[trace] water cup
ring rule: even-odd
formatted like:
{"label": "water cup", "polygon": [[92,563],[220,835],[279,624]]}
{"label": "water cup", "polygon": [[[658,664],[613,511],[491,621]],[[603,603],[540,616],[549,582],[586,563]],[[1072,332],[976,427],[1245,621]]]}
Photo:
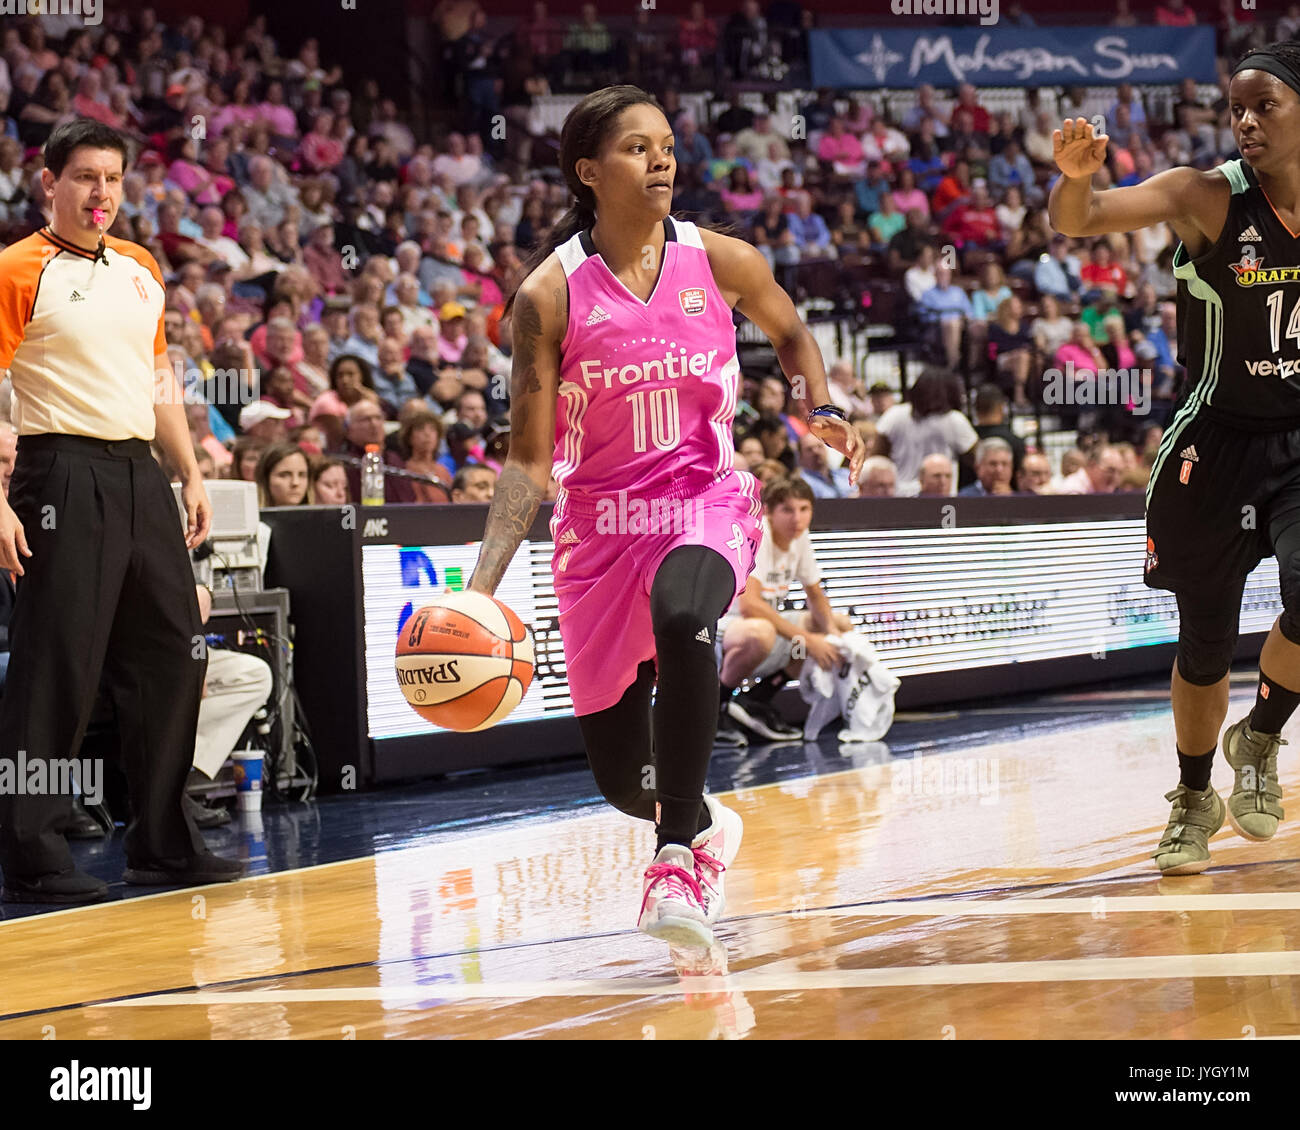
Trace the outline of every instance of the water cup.
{"label": "water cup", "polygon": [[239,808],[244,811],[257,811],[261,809],[262,794],[263,754],[260,750],[247,749],[235,751],[232,755],[234,762],[234,778],[238,792]]}
{"label": "water cup", "polygon": [[242,834],[239,854],[240,860],[248,863],[266,860],[265,835],[261,810],[246,810],[241,812],[239,826]]}

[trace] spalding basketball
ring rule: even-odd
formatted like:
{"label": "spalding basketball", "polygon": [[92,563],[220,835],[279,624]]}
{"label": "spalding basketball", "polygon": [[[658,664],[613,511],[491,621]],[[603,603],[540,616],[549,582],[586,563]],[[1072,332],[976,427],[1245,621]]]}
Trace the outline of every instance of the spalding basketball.
{"label": "spalding basketball", "polygon": [[487,729],[503,719],[520,703],[534,675],[534,649],[531,634],[516,614],[503,603],[481,592],[444,593],[434,602],[415,611],[401,627],[396,648],[396,672],[401,690],[410,706],[425,719],[443,728],[465,732]]}

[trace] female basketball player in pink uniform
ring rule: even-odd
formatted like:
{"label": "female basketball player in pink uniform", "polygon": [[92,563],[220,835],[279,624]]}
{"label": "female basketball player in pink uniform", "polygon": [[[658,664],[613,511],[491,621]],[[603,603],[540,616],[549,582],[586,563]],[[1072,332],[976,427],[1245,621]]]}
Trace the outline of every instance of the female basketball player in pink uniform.
{"label": "female basketball player in pink uniform", "polygon": [[734,858],[742,833],[740,817],[703,793],[720,707],[713,635],[718,619],[745,585],[761,533],[760,488],[753,476],[733,469],[732,424],[739,384],[733,306],[766,332],[803,402],[814,434],[849,457],[854,482],[864,456],[857,433],[830,402],[820,350],[758,251],[746,243],[670,218],[675,165],[671,129],[658,103],[639,87],[617,86],[592,93],[570,112],[562,129],[560,163],[576,202],[529,261],[530,272],[512,297],[511,444],[495,493],[471,589],[492,594],[532,523],[552,473],[560,487],[551,522],[554,580],[571,694],[596,782],[612,806],[657,825],[657,854],[645,873],[639,927],[655,938],[705,948],[724,905],[722,873]]}

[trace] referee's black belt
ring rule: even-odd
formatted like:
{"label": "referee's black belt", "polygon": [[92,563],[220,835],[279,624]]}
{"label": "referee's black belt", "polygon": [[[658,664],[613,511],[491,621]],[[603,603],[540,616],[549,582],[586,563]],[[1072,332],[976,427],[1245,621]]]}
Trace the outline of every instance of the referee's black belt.
{"label": "referee's black belt", "polygon": [[137,438],[118,440],[107,440],[95,437],[56,433],[43,433],[20,436],[18,440],[19,451],[57,451],[88,456],[105,456],[128,459],[134,459],[151,457],[150,442]]}

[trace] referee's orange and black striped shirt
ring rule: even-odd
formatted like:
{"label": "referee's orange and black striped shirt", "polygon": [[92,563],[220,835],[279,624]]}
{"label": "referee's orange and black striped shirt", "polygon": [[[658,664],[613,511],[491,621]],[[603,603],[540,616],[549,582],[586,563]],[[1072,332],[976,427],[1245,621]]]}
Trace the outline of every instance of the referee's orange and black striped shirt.
{"label": "referee's orange and black striped shirt", "polygon": [[165,286],[156,260],[138,244],[105,235],[102,256],[83,250],[44,229],[0,251],[0,371],[8,367],[15,395],[12,416],[19,435],[54,433],[90,436],[112,441],[136,438],[151,441],[155,434],[155,357],[168,351],[163,324]]}

